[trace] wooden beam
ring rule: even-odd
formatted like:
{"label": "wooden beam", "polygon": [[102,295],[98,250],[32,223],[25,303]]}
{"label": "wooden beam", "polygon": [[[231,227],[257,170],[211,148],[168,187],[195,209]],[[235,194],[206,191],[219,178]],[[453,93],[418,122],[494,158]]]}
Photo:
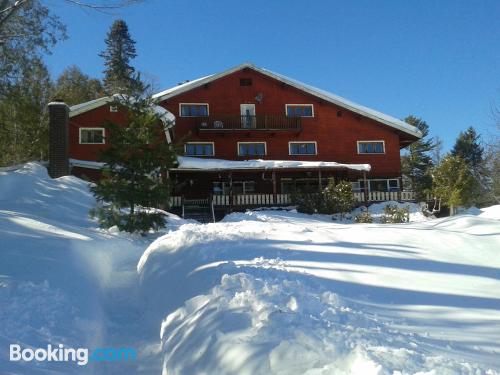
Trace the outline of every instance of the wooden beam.
{"label": "wooden beam", "polygon": [[274,170],[272,173],[273,195],[273,204],[276,205],[277,203],[277,186],[276,177],[276,173]]}
{"label": "wooden beam", "polygon": [[320,194],[322,190],[322,174],[321,169],[318,169],[318,179],[319,185],[318,187]]}
{"label": "wooden beam", "polygon": [[364,190],[364,199],[366,205],[368,202],[368,184],[366,174],[366,172],[363,172]]}

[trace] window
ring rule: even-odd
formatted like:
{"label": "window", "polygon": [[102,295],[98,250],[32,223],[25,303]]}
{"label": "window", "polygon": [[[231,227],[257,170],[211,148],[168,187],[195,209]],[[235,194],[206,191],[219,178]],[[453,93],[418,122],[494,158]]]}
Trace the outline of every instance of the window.
{"label": "window", "polygon": [[292,155],[316,155],[317,153],[316,146],[316,142],[289,142],[289,154]]}
{"label": "window", "polygon": [[388,188],[390,192],[397,191],[399,191],[399,181],[396,179],[389,179],[388,182]]}
{"label": "window", "polygon": [[111,105],[110,108],[110,112],[118,112],[118,107],[115,105]]}
{"label": "window", "polygon": [[356,182],[351,182],[351,184],[353,192],[359,192],[363,190],[363,189],[362,185],[363,181],[354,181]]}
{"label": "window", "polygon": [[80,128],[79,130],[80,134],[79,141],[80,144],[104,144],[105,142],[104,136],[105,132],[104,128]]}
{"label": "window", "polygon": [[386,192],[388,191],[388,187],[387,180],[370,180],[369,183],[370,191],[375,191]]}
{"label": "window", "polygon": [[357,144],[358,150],[358,154],[370,154],[385,153],[385,145],[384,141],[358,141]]}
{"label": "window", "polygon": [[204,103],[181,103],[180,106],[180,116],[183,117],[201,117],[208,116],[209,112],[208,104]]}
{"label": "window", "polygon": [[[319,178],[281,178],[281,192],[284,194],[288,194],[296,192],[303,193],[317,193],[319,190]],[[331,179],[325,178],[321,178],[321,184],[322,188],[326,188]]]}
{"label": "window", "polygon": [[312,117],[314,116],[313,111],[313,105],[311,104],[286,104],[286,115],[289,117]]}
{"label": "window", "polygon": [[[255,192],[255,181],[233,181],[233,194],[247,194]],[[230,187],[229,182],[224,181],[224,182],[217,181],[213,183],[213,193],[216,195],[230,195]]]}
{"label": "window", "polygon": [[266,143],[264,142],[253,142],[255,143],[247,142],[238,142],[238,155],[241,156],[261,156],[266,155]]}
{"label": "window", "polygon": [[[378,192],[395,192],[399,191],[399,183],[398,179],[368,179],[368,191],[373,192],[377,191]],[[353,190],[356,191],[364,191],[364,180],[360,180],[357,182],[352,182]]]}
{"label": "window", "polygon": [[251,86],[252,84],[252,79],[250,78],[241,78],[240,81],[240,86]]}
{"label": "window", "polygon": [[190,156],[213,156],[214,154],[214,144],[212,143],[189,143],[185,144],[185,155]]}

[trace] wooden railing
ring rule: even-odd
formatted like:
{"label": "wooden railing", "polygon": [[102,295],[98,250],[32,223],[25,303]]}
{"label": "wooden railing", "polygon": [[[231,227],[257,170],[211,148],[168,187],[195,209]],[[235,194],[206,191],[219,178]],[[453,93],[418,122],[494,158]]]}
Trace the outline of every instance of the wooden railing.
{"label": "wooden railing", "polygon": [[289,117],[282,115],[260,115],[258,116],[212,116],[196,118],[197,128],[202,131],[230,131],[234,130],[251,131],[301,131],[301,117]]}
{"label": "wooden railing", "polygon": [[[214,207],[227,206],[254,206],[291,205],[291,194],[276,194],[275,196],[272,194],[239,194],[231,196],[227,195],[213,195],[212,200]],[[393,192],[379,192],[375,191],[368,193],[368,202],[397,201],[411,201],[415,200],[415,193],[411,191]],[[181,207],[183,201],[181,196],[172,196],[170,199],[170,203],[171,207]],[[189,202],[191,204],[208,204],[210,199],[186,199],[185,202]],[[354,197],[357,202],[362,203],[365,201],[364,192],[354,192]]]}

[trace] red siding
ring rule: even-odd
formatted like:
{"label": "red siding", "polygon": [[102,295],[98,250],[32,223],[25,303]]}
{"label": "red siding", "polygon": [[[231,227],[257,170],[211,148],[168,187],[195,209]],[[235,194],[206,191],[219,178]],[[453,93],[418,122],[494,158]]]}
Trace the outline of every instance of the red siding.
{"label": "red siding", "polygon": [[[285,159],[334,161],[345,163],[368,163],[372,165],[370,176],[394,177],[400,175],[400,146],[398,133],[387,126],[363,117],[263,75],[250,69],[246,69],[214,81],[207,85],[166,100],[161,104],[176,116],[175,137],[177,141],[209,141],[215,143],[215,157],[225,159],[243,159],[237,155],[237,142],[267,141],[267,152],[266,159]],[[273,133],[252,131],[217,133],[209,131],[197,132],[194,119],[179,117],[179,103],[208,103],[210,114],[229,115],[240,115],[240,104],[248,103],[255,104],[256,115],[285,115],[285,104],[314,104],[314,118],[302,118],[302,131],[298,133],[282,131]],[[288,141],[316,141],[318,154],[309,156],[289,156],[288,151]],[[374,155],[357,155],[357,140],[385,140],[386,154]],[[252,78],[252,86],[240,86],[239,82],[240,78]],[[258,103],[254,98],[260,93],[264,94],[262,102]],[[341,116],[336,115],[340,110]]]}
{"label": "red siding", "polygon": [[109,112],[110,104],[108,103],[100,107],[81,114],[69,119],[69,150],[70,158],[74,159],[96,161],[98,156],[99,150],[105,149],[107,145],[79,144],[79,128],[84,127],[88,128],[97,127],[103,127],[107,122],[111,122],[121,124],[126,121],[126,116],[120,112]]}
{"label": "red siding", "polygon": [[[225,159],[243,159],[237,155],[237,142],[265,141],[267,145],[267,159],[286,159],[334,161],[345,163],[369,163],[373,167],[368,177],[396,177],[400,175],[400,139],[401,133],[387,126],[349,111],[263,75],[251,69],[244,69],[200,87],[160,103],[176,116],[175,136],[176,142],[183,143],[189,141],[207,141],[215,143],[215,157]],[[227,115],[240,115],[240,104],[247,103],[255,104],[257,115],[285,115],[285,104],[314,104],[314,118],[302,118],[302,130],[298,133],[291,131],[268,132],[242,131],[219,133],[208,131],[198,133],[193,118],[183,118],[179,116],[179,103],[209,103],[210,114]],[[106,146],[98,145],[80,145],[78,127],[100,127],[108,120],[122,124],[126,118],[120,113],[109,113],[109,104],[70,119],[70,158],[85,160],[96,160],[99,150]],[[289,156],[287,143],[291,141],[316,141],[318,154],[309,156]],[[385,154],[371,155],[357,155],[357,140],[385,140]],[[240,86],[239,78],[252,78],[252,86]],[[255,97],[259,94],[264,95],[261,103],[256,102]]]}

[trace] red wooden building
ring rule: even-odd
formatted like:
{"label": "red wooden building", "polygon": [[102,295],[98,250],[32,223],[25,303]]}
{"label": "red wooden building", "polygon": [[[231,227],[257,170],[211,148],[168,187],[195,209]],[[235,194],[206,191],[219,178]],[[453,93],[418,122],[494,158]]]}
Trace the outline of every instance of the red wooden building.
{"label": "red wooden building", "polygon": [[[321,185],[326,185],[330,179],[351,181],[359,200],[410,199],[409,193],[402,192],[400,157],[400,150],[420,138],[421,134],[416,128],[400,120],[354,103],[335,95],[247,63],[223,72],[187,82],[153,95],[165,119],[171,125],[165,136],[165,141],[175,143],[182,147],[184,155],[179,158],[179,166],[169,172],[175,186],[173,203],[178,206],[181,198],[203,200],[212,197],[215,205],[239,205],[288,204],[289,194],[294,188],[317,191]],[[71,107],[69,113],[68,151],[73,174],[97,178],[99,166],[96,162],[99,149],[106,146],[105,121],[124,122],[123,116],[110,105],[111,98],[103,98]]]}

